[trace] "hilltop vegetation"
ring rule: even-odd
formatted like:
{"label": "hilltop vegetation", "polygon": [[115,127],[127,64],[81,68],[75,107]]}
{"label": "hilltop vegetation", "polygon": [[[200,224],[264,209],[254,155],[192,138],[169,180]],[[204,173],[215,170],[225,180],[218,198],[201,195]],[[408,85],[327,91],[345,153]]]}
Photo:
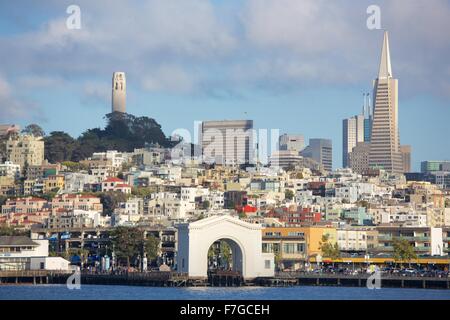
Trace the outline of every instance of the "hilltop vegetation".
{"label": "hilltop vegetation", "polygon": [[62,131],[54,131],[44,137],[45,145],[45,158],[52,163],[67,161],[79,161],[90,156],[95,152],[103,152],[107,150],[117,150],[123,152],[130,152],[137,148],[141,148],[150,143],[157,143],[163,147],[171,147],[174,143],[165,136],[160,126],[154,119],[146,117],[137,117],[133,115],[114,112],[106,115],[107,125],[104,129],[97,128],[85,130],[79,138],[75,139],[68,134]]}

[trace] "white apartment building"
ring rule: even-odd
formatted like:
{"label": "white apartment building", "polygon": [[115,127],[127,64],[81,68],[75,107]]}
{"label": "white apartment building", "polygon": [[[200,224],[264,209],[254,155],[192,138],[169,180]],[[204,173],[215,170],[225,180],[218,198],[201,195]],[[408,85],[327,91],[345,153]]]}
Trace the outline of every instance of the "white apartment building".
{"label": "white apartment building", "polygon": [[12,178],[16,180],[20,178],[20,166],[19,164],[15,164],[9,161],[4,162],[6,163],[0,164],[0,176],[4,176]]}

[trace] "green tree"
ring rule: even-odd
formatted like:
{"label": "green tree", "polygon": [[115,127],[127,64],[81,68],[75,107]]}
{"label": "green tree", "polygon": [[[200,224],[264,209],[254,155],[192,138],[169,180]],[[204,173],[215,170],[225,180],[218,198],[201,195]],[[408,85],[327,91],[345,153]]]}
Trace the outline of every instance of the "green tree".
{"label": "green tree", "polygon": [[21,131],[23,134],[32,135],[36,137],[43,137],[45,136],[45,132],[44,131],[39,125],[35,124],[29,124]]}
{"label": "green tree", "polygon": [[126,260],[126,264],[129,268],[131,261],[140,256],[142,257],[144,251],[147,255],[148,259],[155,259],[159,253],[159,239],[151,235],[148,236],[146,240],[144,237],[144,231],[136,227],[116,227],[111,233],[111,239],[114,246],[115,253],[119,259]]}
{"label": "green tree", "polygon": [[4,225],[0,225],[0,236],[29,236],[29,233],[31,232],[28,231],[17,229],[16,228]]}
{"label": "green tree", "polygon": [[285,198],[289,200],[292,200],[294,198],[294,194],[292,190],[290,189],[286,189],[285,192]]}
{"label": "green tree", "polygon": [[103,207],[103,213],[106,215],[111,215],[117,207],[119,203],[124,202],[126,202],[128,197],[125,193],[118,191],[107,191],[109,192],[101,193],[100,196],[100,202],[102,203]]}
{"label": "green tree", "polygon": [[145,250],[148,260],[155,260],[159,255],[159,246],[160,242],[158,238],[157,238],[153,235],[148,235],[146,240],[145,241],[144,246]]}
{"label": "green tree", "polygon": [[45,148],[44,154],[46,159],[51,163],[55,163],[60,162],[71,160],[73,151],[76,145],[76,141],[72,137],[66,133],[61,131],[52,131],[50,135],[44,138]]}
{"label": "green tree", "polygon": [[321,240],[319,243],[319,248],[321,251],[324,257],[331,258],[329,259],[335,260],[339,258],[340,256],[340,250],[338,244],[336,243],[333,245],[330,241],[330,235],[328,234],[323,234]]}
{"label": "green tree", "polygon": [[414,250],[414,248],[409,242],[407,239],[399,238],[394,238],[393,241],[393,257],[396,262],[400,262],[401,263],[406,262],[410,263],[411,261],[412,260],[417,258],[417,256]]}
{"label": "green tree", "polygon": [[207,210],[210,208],[210,202],[207,200],[206,200],[202,202],[201,207],[202,209]]}

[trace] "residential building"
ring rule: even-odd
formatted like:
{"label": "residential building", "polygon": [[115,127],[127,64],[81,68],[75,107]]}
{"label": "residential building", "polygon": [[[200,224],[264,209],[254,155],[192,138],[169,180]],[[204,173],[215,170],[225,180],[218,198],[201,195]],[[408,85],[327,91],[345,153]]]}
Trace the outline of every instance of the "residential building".
{"label": "residential building", "polygon": [[13,162],[8,161],[4,162],[6,163],[0,164],[0,176],[9,177],[15,179],[13,180],[18,180],[20,177],[21,173],[20,169],[20,165],[12,163]]}
{"label": "residential building", "polygon": [[6,152],[7,154],[7,160],[12,163],[20,165],[20,168],[25,168],[31,165],[41,165],[44,160],[44,142],[41,137],[36,137],[29,135],[21,135],[16,138],[10,138],[7,142]]}

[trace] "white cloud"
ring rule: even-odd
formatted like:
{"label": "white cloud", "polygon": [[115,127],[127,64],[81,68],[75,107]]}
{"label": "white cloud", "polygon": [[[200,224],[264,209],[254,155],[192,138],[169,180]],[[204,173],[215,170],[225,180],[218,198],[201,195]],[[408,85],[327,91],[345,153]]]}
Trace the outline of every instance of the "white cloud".
{"label": "white cloud", "polygon": [[14,121],[33,118],[33,116],[36,116],[39,110],[37,104],[31,101],[23,99],[16,97],[15,93],[11,87],[9,83],[4,77],[0,75],[0,118],[3,122],[6,121]]}

